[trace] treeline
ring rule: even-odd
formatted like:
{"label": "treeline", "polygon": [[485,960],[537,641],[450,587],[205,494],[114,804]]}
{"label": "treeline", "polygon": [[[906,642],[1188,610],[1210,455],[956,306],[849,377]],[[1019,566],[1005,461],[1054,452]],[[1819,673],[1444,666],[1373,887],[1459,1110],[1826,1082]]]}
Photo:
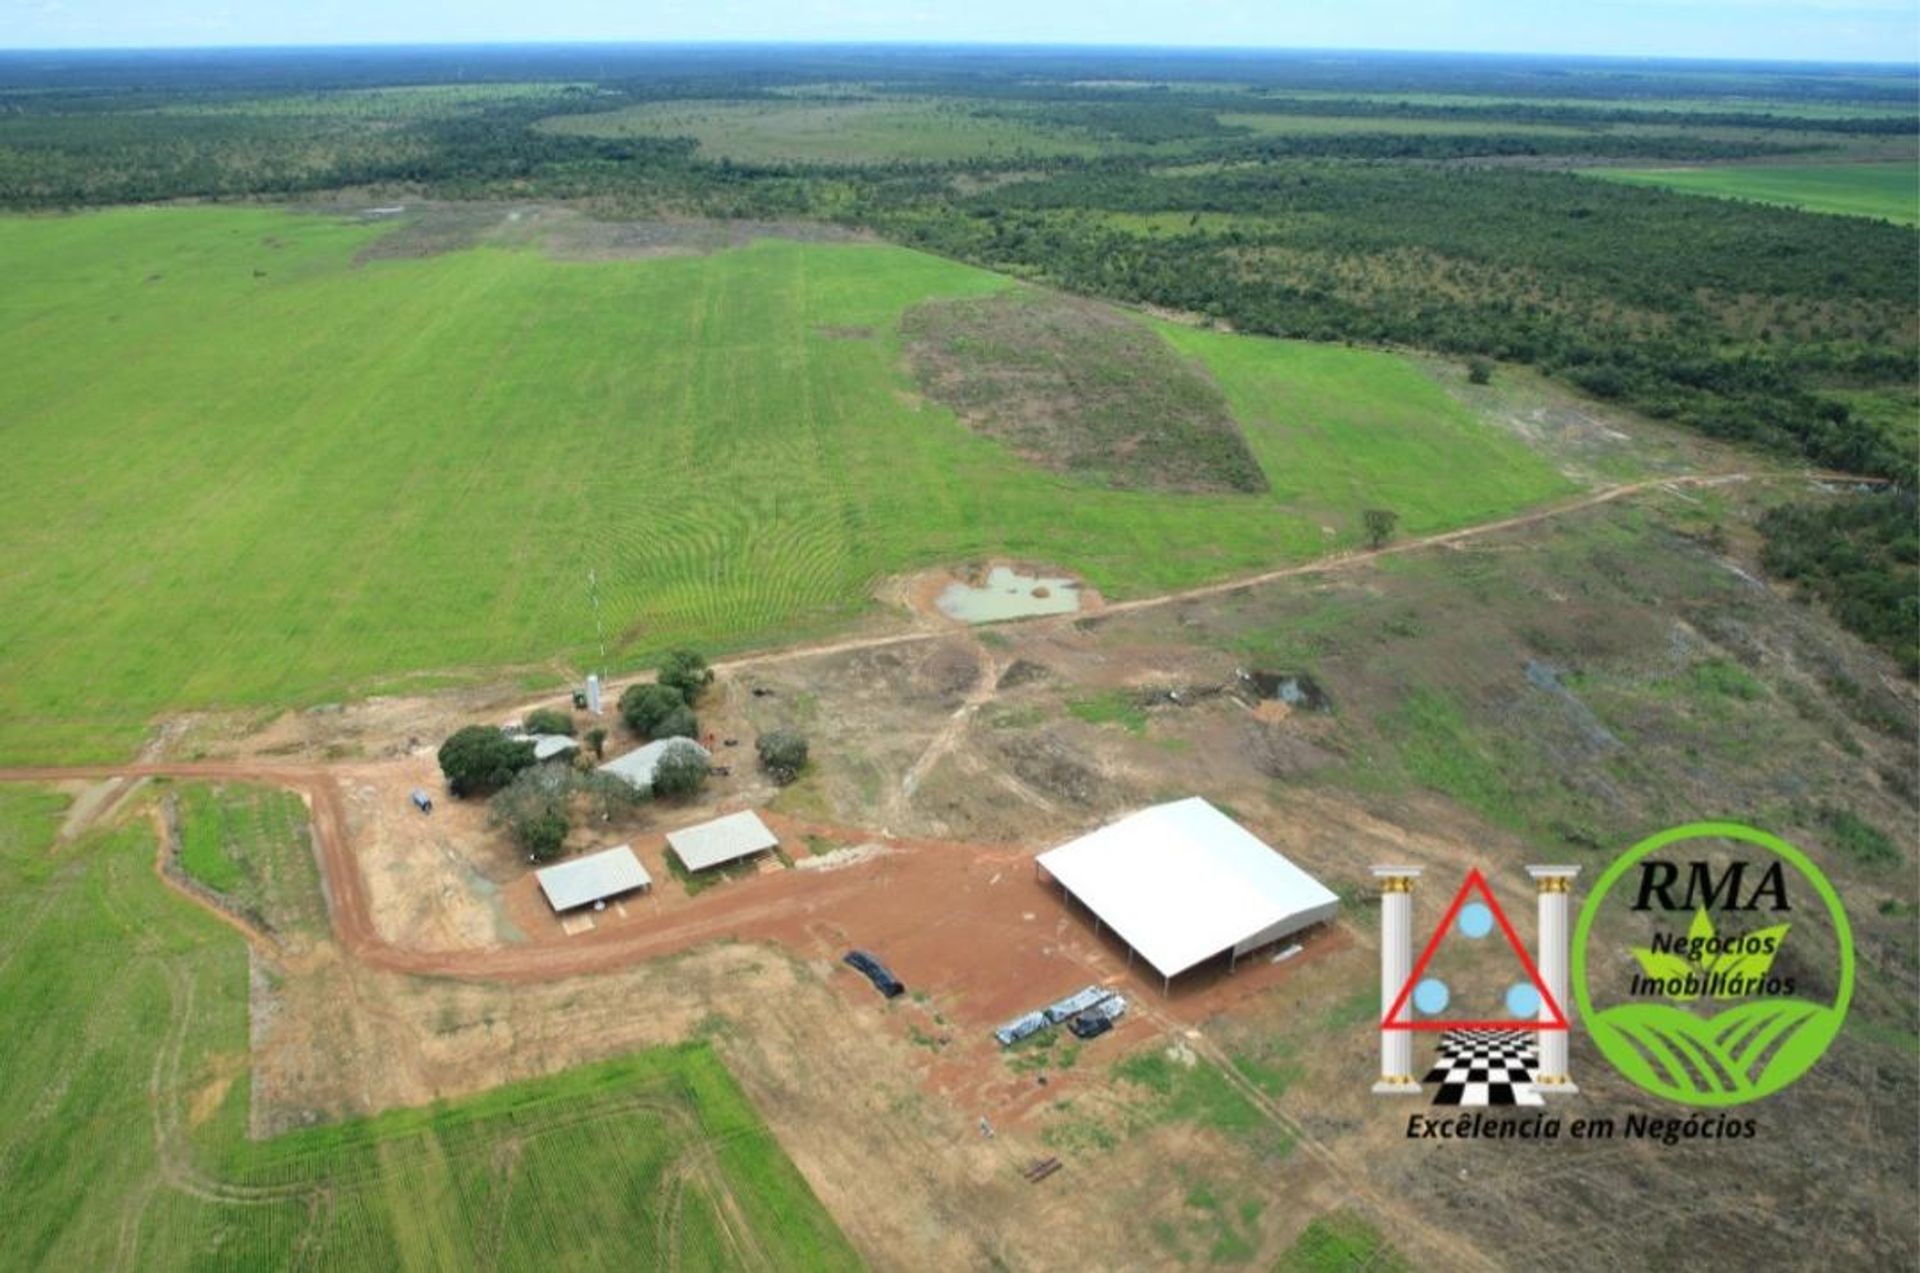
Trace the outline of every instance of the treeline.
{"label": "treeline", "polygon": [[413,185],[455,197],[504,193],[507,187],[530,186],[553,197],[586,194],[672,173],[680,190],[700,183],[693,174],[695,142],[685,138],[592,138],[547,133],[531,127],[537,120],[574,109],[606,109],[606,101],[557,96],[405,120],[394,127],[371,127],[349,115],[324,112],[310,114],[94,112],[0,116],[0,207],[43,209],[174,199],[296,195],[345,187]]}
{"label": "treeline", "polygon": [[1767,512],[1759,526],[1765,538],[1762,560],[1769,573],[1798,582],[1820,598],[1844,626],[1893,653],[1908,676],[1920,675],[1920,590],[1915,587],[1916,570],[1920,568],[1920,508],[1911,489],[1898,489],[1829,503],[1787,505]]}
{"label": "treeline", "polygon": [[[923,82],[873,85],[871,93],[990,100],[1044,106],[1048,117],[1099,120],[1103,110],[1157,122],[1176,117],[1227,114],[1464,122],[1601,129],[1618,125],[1824,133],[1869,136],[1920,136],[1920,126],[1911,111],[1851,114],[1835,112],[1830,101],[1806,98],[1806,112],[1777,108],[1621,105],[1603,101],[1583,102],[1503,98],[1481,102],[1424,101],[1375,96],[1290,96],[1283,90],[1257,88],[1169,90],[1023,82]],[[1910,102],[1859,103],[1866,108],[1910,106]],[[1022,108],[1011,104],[1003,109],[1009,114]]]}
{"label": "treeline", "polygon": [[[1326,164],[1259,168],[1180,177],[1133,172],[1083,171],[987,191],[956,205],[906,201],[866,210],[867,219],[917,246],[1099,295],[1171,307],[1224,320],[1241,330],[1316,340],[1405,345],[1534,364],[1595,394],[1712,434],[1798,452],[1823,465],[1913,482],[1916,461],[1878,428],[1818,391],[1824,382],[1901,383],[1915,374],[1910,317],[1916,281],[1913,231],[1880,224],[1706,201],[1538,172]],[[1826,302],[1867,303],[1877,325],[1771,346],[1731,324],[1726,314],[1756,296],[1818,315]],[[1189,225],[1171,234],[1146,234],[1099,213],[1190,214]],[[1482,270],[1449,272],[1444,296],[1432,290],[1430,272],[1459,262]],[[1204,213],[1233,217],[1225,227],[1203,224]]]}

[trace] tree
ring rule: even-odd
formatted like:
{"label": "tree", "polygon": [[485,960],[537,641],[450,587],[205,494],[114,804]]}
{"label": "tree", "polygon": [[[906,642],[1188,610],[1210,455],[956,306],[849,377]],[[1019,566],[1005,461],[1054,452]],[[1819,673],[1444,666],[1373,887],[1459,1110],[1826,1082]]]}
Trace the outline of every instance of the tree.
{"label": "tree", "polygon": [[530,742],[507,738],[497,728],[475,725],[462,728],[446,740],[438,750],[438,760],[452,794],[457,797],[494,791],[507,785],[518,772],[534,763],[534,748]]}
{"label": "tree", "polygon": [[670,652],[662,662],[656,679],[659,684],[672,687],[678,691],[686,704],[693,705],[701,689],[712,682],[714,674],[703,656],[693,651],[683,649]]}
{"label": "tree", "polygon": [[1393,535],[1398,523],[1398,514],[1392,510],[1380,509],[1369,509],[1362,513],[1369,546],[1374,549],[1380,549]]}
{"label": "tree", "polygon": [[782,728],[770,731],[760,736],[756,744],[762,766],[775,781],[784,785],[795,780],[807,764],[809,747],[806,738],[797,731]]}
{"label": "tree", "polygon": [[525,730],[532,734],[573,736],[575,727],[573,717],[567,711],[551,708],[541,708],[527,714],[523,722]]}
{"label": "tree", "polygon": [[614,774],[588,771],[573,776],[574,789],[586,796],[590,813],[603,822],[610,821],[614,816],[628,812],[650,799],[650,792],[640,789]]}
{"label": "tree", "polygon": [[1471,384],[1484,385],[1489,384],[1492,378],[1494,369],[1492,362],[1485,358],[1477,357],[1468,360],[1468,378]]}
{"label": "tree", "polygon": [[609,732],[603,727],[595,726],[586,733],[586,740],[596,759],[603,759],[605,743]]}
{"label": "tree", "polygon": [[685,741],[677,741],[666,748],[656,763],[653,775],[652,788],[655,795],[670,798],[683,798],[697,793],[705,783],[709,772],[709,762],[695,744]]}
{"label": "tree", "polygon": [[676,738],[697,738],[699,733],[699,722],[693,711],[683,704],[671,710],[655,724],[650,734],[653,739]]}
{"label": "tree", "polygon": [[675,687],[658,684],[631,685],[622,695],[619,704],[622,718],[635,733],[650,738],[657,724],[673,710],[686,708],[685,696]]}
{"label": "tree", "polygon": [[539,766],[522,771],[489,801],[490,820],[494,826],[505,829],[518,847],[536,861],[546,861],[560,854],[570,827],[570,797],[574,787],[573,775],[563,768]]}

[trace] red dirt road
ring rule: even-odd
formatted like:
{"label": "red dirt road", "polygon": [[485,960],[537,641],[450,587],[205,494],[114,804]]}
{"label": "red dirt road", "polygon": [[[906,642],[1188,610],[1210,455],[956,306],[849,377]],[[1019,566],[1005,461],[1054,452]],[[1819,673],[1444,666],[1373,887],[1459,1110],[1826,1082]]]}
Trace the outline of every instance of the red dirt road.
{"label": "red dirt road", "polygon": [[[375,926],[363,873],[351,843],[343,789],[326,767],[233,761],[2,769],[0,781],[54,782],[128,776],[271,784],[299,793],[309,808],[335,939],[353,958],[369,966],[399,973],[505,983],[545,981],[611,971],[718,940],[777,943],[803,958],[836,958],[851,946],[876,946],[908,985],[940,998],[957,1024],[974,1027],[997,1023],[1091,979],[1129,987],[1179,1018],[1195,1021],[1271,984],[1304,960],[1346,944],[1337,931],[1313,939],[1306,954],[1282,968],[1251,960],[1230,978],[1217,968],[1188,975],[1165,1000],[1157,980],[1143,962],[1130,973],[1123,948],[1099,937],[1034,875],[1029,853],[1013,848],[872,836],[861,831],[763,814],[785,843],[796,846],[809,832],[845,844],[880,844],[888,851],[836,870],[775,870],[718,886],[661,914],[617,919],[608,911],[594,930],[568,937],[551,915],[528,906],[526,942],[449,951],[417,951],[387,940]],[[182,890],[182,897],[206,907],[206,901]]]}

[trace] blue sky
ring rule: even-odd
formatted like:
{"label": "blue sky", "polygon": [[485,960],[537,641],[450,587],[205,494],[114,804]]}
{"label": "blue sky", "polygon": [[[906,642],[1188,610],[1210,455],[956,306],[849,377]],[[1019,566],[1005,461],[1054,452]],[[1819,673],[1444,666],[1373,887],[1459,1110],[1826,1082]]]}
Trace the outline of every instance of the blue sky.
{"label": "blue sky", "polygon": [[1920,56],[1920,0],[1473,0],[124,0],[122,0],[0,0],[0,47],[22,48],[515,41],[938,41],[1401,49],[1911,62]]}

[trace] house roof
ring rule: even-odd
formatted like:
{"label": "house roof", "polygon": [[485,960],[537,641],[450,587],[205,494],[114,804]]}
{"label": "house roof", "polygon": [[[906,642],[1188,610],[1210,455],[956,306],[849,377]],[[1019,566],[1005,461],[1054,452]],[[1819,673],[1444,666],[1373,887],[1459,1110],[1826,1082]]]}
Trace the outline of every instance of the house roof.
{"label": "house roof", "polygon": [[1147,808],[1038,856],[1039,863],[1164,976],[1172,976],[1291,921],[1297,928],[1330,917],[1337,911],[1338,899],[1329,889],[1200,797]]}
{"label": "house roof", "polygon": [[708,750],[690,739],[668,738],[650,742],[598,767],[599,771],[616,775],[642,791],[651,789],[655,769],[662,754],[673,744],[685,743],[695,748],[703,758],[711,759]]}
{"label": "house roof", "polygon": [[778,839],[753,811],[744,811],[668,833],[666,841],[688,870],[701,870],[770,849],[778,845]]}
{"label": "house roof", "polygon": [[618,846],[563,862],[535,872],[538,883],[554,910],[563,911],[650,886],[652,878],[627,844]]}

